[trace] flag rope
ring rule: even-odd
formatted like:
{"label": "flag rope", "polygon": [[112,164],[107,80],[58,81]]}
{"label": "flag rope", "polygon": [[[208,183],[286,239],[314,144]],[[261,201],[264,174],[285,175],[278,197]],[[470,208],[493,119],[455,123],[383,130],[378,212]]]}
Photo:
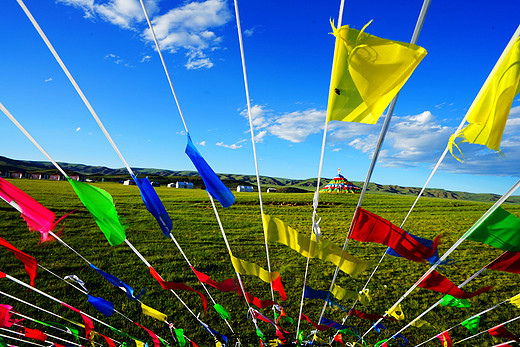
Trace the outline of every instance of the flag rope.
{"label": "flag rope", "polygon": [[[346,250],[349,242],[349,238],[357,221],[355,218],[356,212],[361,205],[369,183],[382,146],[387,133],[388,129],[399,94],[399,92],[391,102],[388,109],[372,158],[367,174],[353,217],[342,249]],[[431,3],[431,0],[424,0],[421,10],[418,17],[410,43],[412,44],[416,44],[423,26],[425,18]],[[332,289],[339,273],[339,266],[337,266],[334,272],[329,291],[329,293]],[[327,307],[327,302],[325,302],[322,309],[318,322],[320,322],[324,314]]]}
{"label": "flag rope", "polygon": [[[18,341],[32,345],[44,347],[49,347],[46,345],[38,344],[31,341],[25,340],[10,336],[11,335],[0,334],[0,337],[3,337],[17,341]],[[6,330],[10,331],[11,330],[1,328],[3,329],[1,330]]]}
{"label": "flag rope", "polygon": [[[397,306],[429,275],[446,259],[476,228],[508,198],[520,187],[520,180],[518,180],[501,198],[497,200],[493,206],[484,213],[478,221],[474,224],[444,253],[442,257],[427,270],[426,273],[421,276],[405,293],[398,301],[391,306],[392,308]],[[384,312],[383,318],[381,318],[362,335],[358,342],[368,334],[374,327],[376,325],[382,321],[389,313]]]}
{"label": "flag rope", "polygon": [[507,321],[497,325],[492,328],[480,332],[464,339],[459,341],[453,342],[453,345],[458,344],[478,336],[487,332],[492,329],[499,327],[499,326],[508,324],[519,319],[520,319],[520,315],[516,317],[511,319]]}
{"label": "flag rope", "polygon": [[[47,333],[43,333],[49,337],[50,337],[73,345],[82,347],[82,345],[74,342],[70,341],[64,339]],[[0,329],[4,331],[8,331],[16,333],[18,333],[18,332],[8,329],[4,328],[0,328]],[[13,326],[21,328],[25,328],[24,326],[15,323]],[[52,342],[51,340],[50,342]]]}
{"label": "flag rope", "polygon": [[[247,105],[250,130],[253,153],[255,166],[257,185],[263,231],[264,235],[264,239],[267,261],[268,272],[271,273],[271,268],[268,244],[267,239],[266,226],[263,218],[264,214],[262,195],[259,172],[254,130],[251,109],[250,97],[247,77],[245,57],[242,34],[238,5],[238,0],[234,0],[234,4],[236,17],[237,30],[239,42],[241,58],[244,83]],[[272,300],[275,301],[274,294],[273,283],[269,282]],[[273,306],[273,313],[277,312]]]}

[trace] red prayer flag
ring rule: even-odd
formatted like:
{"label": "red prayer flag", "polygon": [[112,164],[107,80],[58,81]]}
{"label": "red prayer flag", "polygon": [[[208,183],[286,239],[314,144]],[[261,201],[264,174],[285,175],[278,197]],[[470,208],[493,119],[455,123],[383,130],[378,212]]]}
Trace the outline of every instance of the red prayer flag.
{"label": "red prayer flag", "polygon": [[55,342],[53,343],[53,347],[67,347],[67,346],[59,344]]}
{"label": "red prayer flag", "polygon": [[287,300],[287,296],[284,290],[281,280],[281,276],[277,275],[279,276],[271,281],[273,290],[278,292],[280,295],[282,301],[283,301]]}
{"label": "red prayer flag", "polygon": [[486,267],[489,269],[513,273],[520,274],[520,252],[516,252],[506,251]]}
{"label": "red prayer flag", "polygon": [[0,236],[0,245],[6,248],[7,250],[15,255],[15,257],[24,263],[25,269],[30,278],[31,286],[35,286],[34,280],[37,274],[37,260],[33,257],[19,250],[15,247],[2,238]]}
{"label": "red prayer flag", "polygon": [[383,318],[391,320],[397,320],[393,317],[387,316],[385,317],[381,315],[373,314],[368,314],[361,311],[359,311],[355,309],[351,309],[348,313],[347,315],[353,315],[357,317],[362,319],[373,320],[377,320],[381,318]]}
{"label": "red prayer flag", "polygon": [[339,342],[342,346],[346,346],[345,345],[343,342],[342,338],[342,334],[336,334],[335,338],[334,336],[334,341]]}
{"label": "red prayer flag", "polygon": [[94,329],[94,326],[92,320],[78,309],[71,306],[67,304],[62,302],[62,305],[80,314],[84,322],[85,330],[85,334],[86,338],[90,340],[91,338],[91,333]]}
{"label": "red prayer flag", "polygon": [[452,347],[453,345],[453,344],[449,335],[448,331],[446,331],[436,336],[440,339],[440,340],[443,346],[444,347]]}
{"label": "red prayer flag", "polygon": [[40,331],[41,330],[26,328],[28,327],[24,327],[25,331],[25,332],[24,336],[28,338],[34,339],[40,341],[44,341],[47,339],[47,335]]}
{"label": "red prayer flag", "polygon": [[22,321],[22,319],[17,320],[13,320],[11,319],[12,313],[11,314],[12,306],[3,304],[0,304],[0,328],[8,328],[12,326],[14,324],[18,322]]}
{"label": "red prayer flag", "polygon": [[433,242],[432,248],[427,247],[415,239],[404,230],[394,225],[390,222],[362,208],[358,208],[354,220],[354,226],[349,238],[364,242],[373,242],[385,245],[390,247],[403,257],[409,260],[417,262],[421,262],[435,254],[438,245],[440,237],[436,237]]}
{"label": "red prayer flag", "polygon": [[137,326],[147,331],[151,337],[154,343],[154,347],[160,347],[160,341],[156,334],[152,331],[143,326],[136,322],[134,322]]}
{"label": "red prayer flag", "polygon": [[190,341],[193,346],[194,347],[198,347],[198,345],[194,342],[191,340]]}
{"label": "red prayer flag", "polygon": [[192,268],[194,272],[198,278],[202,283],[208,284],[217,289],[223,292],[236,291],[238,288],[237,284],[237,280],[234,278],[227,279],[221,282],[217,282],[212,279],[207,275],[199,271],[192,267]]}
{"label": "red prayer flag", "polygon": [[[271,300],[264,300],[266,301],[261,300],[248,292],[245,292],[246,299],[249,304],[252,304],[256,306],[261,309],[267,308],[267,307],[275,305],[280,305],[276,302]],[[242,295],[242,292],[239,290],[237,291],[240,296]]]}
{"label": "red prayer flag", "polygon": [[493,336],[506,338],[514,340],[518,342],[520,342],[520,338],[515,335],[507,330],[503,325],[500,325],[495,327],[488,330],[488,333]]}
{"label": "red prayer flag", "polygon": [[182,290],[194,292],[198,294],[203,302],[204,314],[206,314],[207,308],[207,300],[205,296],[201,293],[197,291],[189,286],[183,283],[169,282],[163,280],[162,278],[156,271],[153,267],[149,267],[150,272],[153,277],[157,280],[163,289],[168,290]]}
{"label": "red prayer flag", "polygon": [[468,299],[479,295],[483,293],[487,292],[493,288],[493,286],[484,287],[472,293],[468,293],[463,291],[455,285],[448,279],[442,275],[435,271],[433,271],[418,284],[419,287],[442,293],[447,294],[459,299]]}
{"label": "red prayer flag", "polygon": [[313,327],[319,331],[324,331],[330,329],[332,326],[332,324],[328,325],[323,325],[317,324],[311,321],[304,313],[300,314],[300,319],[304,319],[308,321]]}
{"label": "red prayer flag", "polygon": [[116,347],[116,346],[113,340],[107,336],[97,333],[101,336],[102,336],[110,347]]}

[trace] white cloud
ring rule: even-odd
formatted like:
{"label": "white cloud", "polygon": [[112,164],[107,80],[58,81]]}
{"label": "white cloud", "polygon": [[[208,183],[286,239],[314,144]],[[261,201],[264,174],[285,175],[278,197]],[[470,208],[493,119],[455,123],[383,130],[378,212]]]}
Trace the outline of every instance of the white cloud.
{"label": "white cloud", "polygon": [[206,145],[206,141],[202,141],[198,143],[200,146],[205,146]]}
{"label": "white cloud", "polygon": [[49,79],[45,79],[44,82],[49,82],[53,80],[52,78],[47,78]]}
{"label": "white cloud", "polygon": [[140,63],[147,62],[151,59],[151,56],[149,55],[144,55],[140,61]]}
{"label": "white cloud", "polygon": [[124,62],[119,56],[112,53],[110,53],[104,56],[105,59],[110,61],[118,65]]}
{"label": "white cloud", "polygon": [[81,130],[80,126],[79,128],[78,126],[75,131],[78,132]]}
{"label": "white cloud", "polygon": [[271,134],[283,139],[296,143],[304,142],[309,135],[322,132],[322,130],[327,112],[313,109],[310,110],[300,111],[285,114],[277,118],[268,128]]}
{"label": "white cloud", "polygon": [[336,148],[332,149],[332,152],[338,152],[342,150],[342,148]]}
{"label": "white cloud", "polygon": [[213,64],[209,58],[200,50],[193,50],[186,53],[187,58],[188,56],[188,61],[185,65],[185,67],[189,70],[204,68],[208,69],[214,66],[213,65]]}
{"label": "white cloud", "polygon": [[249,37],[253,36],[256,31],[257,28],[256,27],[252,27],[252,28],[244,30],[243,32],[244,36]]}
{"label": "white cloud", "polygon": [[238,145],[237,143],[230,145],[225,144],[222,142],[217,142],[216,145],[222,147],[232,149],[237,149],[243,147],[243,145]]}

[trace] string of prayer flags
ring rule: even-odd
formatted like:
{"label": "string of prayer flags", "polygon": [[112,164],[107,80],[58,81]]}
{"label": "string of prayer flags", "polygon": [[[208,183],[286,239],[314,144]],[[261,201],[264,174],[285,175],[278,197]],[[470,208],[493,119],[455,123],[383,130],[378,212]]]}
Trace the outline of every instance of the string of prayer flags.
{"label": "string of prayer flags", "polygon": [[[227,346],[228,339],[227,336],[226,336],[211,328],[204,323],[199,321],[206,331],[216,338],[214,339],[220,338],[221,342],[222,340],[224,344],[224,346]],[[216,340],[217,346],[219,342],[220,344],[220,340]]]}
{"label": "string of prayer flags", "polygon": [[267,283],[271,283],[273,290],[278,292],[280,295],[282,300],[286,300],[287,297],[282,284],[280,274],[277,272],[269,272],[254,263],[248,262],[244,260],[237,258],[230,253],[231,261],[236,272],[243,275],[250,275],[255,276],[259,278],[263,281]]}
{"label": "string of prayer flags", "polygon": [[509,299],[509,302],[513,305],[518,308],[520,308],[520,294],[517,294],[517,295]]}
{"label": "string of prayer flags", "polygon": [[[425,246],[431,249],[433,249],[433,241],[428,239],[422,238],[418,236],[408,233],[411,237]],[[440,259],[438,252],[438,249],[435,249],[434,253],[432,256],[425,258],[428,262],[432,265],[438,262]],[[393,249],[389,247],[386,252],[386,254],[396,257],[401,257],[401,255]],[[449,265],[454,262],[454,260],[450,258],[441,262],[439,265]]]}
{"label": "string of prayer flags", "polygon": [[30,281],[31,286],[35,287],[35,280],[37,273],[37,260],[33,257],[21,251],[12,245],[4,239],[0,237],[0,245],[4,247],[8,251],[14,254],[17,259],[21,261],[24,265],[25,271],[29,275]]}
{"label": "string of prayer flags", "polygon": [[78,181],[68,178],[69,182],[83,204],[91,214],[97,224],[107,239],[111,246],[115,246],[121,244],[126,239],[125,230],[120,221],[111,195],[103,189]]}
{"label": "string of prayer flags", "polygon": [[486,267],[489,269],[506,272],[520,274],[520,252],[511,252],[507,251],[503,253],[491,263]]}
{"label": "string of prayer flags", "polygon": [[166,237],[170,237],[170,233],[173,228],[173,224],[164,206],[150,182],[148,177],[142,178],[138,178],[132,174],[132,177],[136,183],[140,191],[142,199],[147,209],[154,217],[157,221],[163,233]]}
{"label": "string of prayer flags", "polygon": [[461,299],[468,299],[489,291],[494,287],[492,286],[483,287],[476,291],[472,293],[468,293],[463,291],[455,285],[448,279],[437,272],[433,270],[429,275],[424,278],[418,285],[419,287],[442,293],[451,295],[456,298]]}
{"label": "string of prayer flags", "polygon": [[63,216],[55,222],[55,214],[46,208],[30,196],[12,184],[0,177],[0,197],[17,209],[21,211],[21,215],[27,224],[30,231],[38,231],[41,235],[41,243],[53,239],[49,236],[49,232],[54,230],[57,224],[67,217],[70,213]]}
{"label": "string of prayer flags", "polygon": [[466,299],[461,299],[453,297],[455,296],[449,295],[445,295],[447,296],[444,296],[440,305],[444,306],[462,308],[467,308],[471,307],[471,306],[470,302]]}
{"label": "string of prayer flags", "polygon": [[488,333],[493,336],[497,337],[501,337],[513,340],[520,342],[520,338],[506,329],[503,325],[500,325],[495,327],[488,330]]}
{"label": "string of prayer flags", "polygon": [[37,329],[31,329],[26,327],[22,327],[24,328],[24,335],[25,337],[40,341],[46,341],[48,336],[39,330]]}
{"label": "string of prayer flags", "polygon": [[47,322],[39,321],[38,322],[44,325],[49,326],[55,327],[63,329],[68,333],[74,336],[74,337],[78,342],[79,340],[79,331],[77,328],[69,326],[54,322],[50,322],[46,321]]}
{"label": "string of prayer flags", "polygon": [[224,184],[205,160],[198,151],[194,145],[189,134],[187,134],[187,144],[185,152],[191,160],[197,170],[203,181],[207,191],[210,193],[213,198],[217,199],[224,208],[231,206],[234,203],[235,199],[229,188],[224,185]]}
{"label": "string of prayer flags", "polygon": [[477,317],[472,317],[467,319],[461,323],[461,325],[469,330],[472,334],[476,334],[478,331],[480,320],[480,316],[475,316]]}
{"label": "string of prayer flags", "polygon": [[178,343],[179,343],[180,347],[182,347],[186,346],[186,340],[184,336],[183,329],[177,328],[175,328],[174,331],[174,333]]}
{"label": "string of prayer flags", "polygon": [[263,217],[266,237],[268,241],[281,243],[296,251],[305,257],[317,258],[326,261],[330,262],[337,266],[344,272],[354,277],[366,270],[372,265],[372,262],[358,259],[352,256],[333,243],[322,238],[319,242],[312,240],[307,236],[301,234],[292,228],[286,225],[279,219],[264,214]]}
{"label": "string of prayer flags", "polygon": [[364,32],[365,26],[361,31],[345,26],[336,29],[331,22],[334,35],[336,39],[333,66],[327,112],[327,122],[332,120],[375,124],[383,112],[411,75],[414,70],[427,53],[425,49],[413,44],[390,40],[377,37]]}
{"label": "string of prayer flags", "polygon": [[208,275],[201,272],[192,267],[192,269],[196,275],[199,280],[200,281],[205,284],[208,284],[213,287],[223,292],[236,291],[240,288],[239,287],[236,279],[234,278],[227,279],[221,282],[217,282],[210,278]]}
{"label": "string of prayer flags", "polygon": [[[330,326],[335,329],[339,331],[342,331],[342,333],[347,333],[344,331],[348,330],[353,329],[356,331],[357,331],[354,327],[350,326],[346,326],[338,323],[325,317],[322,317],[319,323],[328,326]],[[358,334],[353,332],[351,333],[355,334],[352,336],[356,336]]]}
{"label": "string of prayer flags", "polygon": [[88,296],[88,302],[104,315],[108,317],[112,315],[114,311],[114,304],[102,298],[96,297],[89,295]]}
{"label": "string of prayer flags", "polygon": [[405,319],[405,316],[400,304],[393,306],[390,310],[386,311],[387,315],[392,317],[399,321]]}
{"label": "string of prayer flags", "polygon": [[330,306],[334,306],[339,308],[345,312],[345,308],[337,302],[337,300],[331,292],[324,290],[316,290],[308,286],[304,286],[304,298],[311,299],[320,299],[327,302]]}
{"label": "string of prayer flags", "polygon": [[152,331],[143,326],[136,322],[134,322],[134,324],[148,332],[148,333],[152,339],[154,343],[154,347],[160,347],[160,341],[156,334]]}
{"label": "string of prayer flags", "polygon": [[316,330],[321,331],[325,331],[331,328],[333,326],[331,325],[325,325],[317,324],[313,322],[305,314],[301,313],[300,315],[300,319],[304,319],[310,323]]}
{"label": "string of prayer flags", "polygon": [[440,237],[436,237],[432,243],[432,247],[428,247],[418,241],[404,230],[394,225],[387,220],[359,207],[356,212],[353,223],[354,225],[349,238],[364,242],[372,242],[382,244],[391,248],[401,256],[406,259],[417,262],[421,262],[434,255],[438,245]]}
{"label": "string of prayer flags", "polygon": [[204,310],[204,315],[206,314],[207,310],[207,300],[205,296],[191,287],[183,283],[169,282],[163,280],[162,278],[156,271],[153,267],[149,267],[149,270],[152,276],[160,284],[163,289],[168,290],[182,290],[189,291],[197,293],[200,297],[202,301]]}
{"label": "string of prayer flags", "polygon": [[274,308],[276,308],[280,310],[280,313],[278,313],[275,309],[275,318],[277,325],[280,319],[282,319],[284,319],[282,320],[291,324],[295,324],[294,319],[288,316],[287,315],[283,308],[279,306],[278,306]]}
{"label": "string of prayer flags", "polygon": [[516,252],[520,251],[520,233],[516,232],[520,229],[520,219],[500,207],[498,207],[480,223],[467,238],[469,240],[479,242],[507,251]]}
{"label": "string of prayer flags", "polygon": [[[287,334],[289,334],[290,333],[284,330],[280,327],[273,321],[262,314],[256,310],[255,309],[251,309],[249,312],[254,318],[270,324],[278,331],[282,331],[286,333]],[[282,338],[284,338],[283,334],[282,333]]]}
{"label": "string of prayer flags", "polygon": [[[490,76],[472,104],[466,116],[469,124],[458,133],[457,138],[462,138],[461,142],[466,142],[483,145],[494,151],[500,151],[500,145],[503,133],[510,111],[514,98],[520,91],[520,37],[516,37],[515,41],[508,45],[502,55],[503,59],[499,65],[494,68]],[[450,138],[448,145],[453,156],[453,144],[458,148],[453,134]],[[455,159],[460,159],[454,155]]]}
{"label": "string of prayer flags", "polygon": [[160,321],[166,321],[167,319],[167,315],[161,312],[150,307],[141,302],[141,306],[143,314],[147,315]]}
{"label": "string of prayer flags", "polygon": [[89,265],[100,274],[110,283],[116,287],[122,289],[126,294],[129,299],[133,300],[137,300],[144,294],[146,290],[144,288],[140,291],[138,295],[134,295],[134,289],[130,286],[115,276],[105,272],[101,270],[92,264]]}
{"label": "string of prayer flags", "polygon": [[441,342],[443,347],[452,347],[453,345],[453,344],[448,331],[444,331],[444,332],[436,336],[439,338]]}
{"label": "string of prayer flags", "polygon": [[85,337],[90,340],[91,338],[91,333],[94,329],[94,326],[92,320],[78,309],[71,306],[67,304],[62,302],[62,305],[70,309],[75,312],[79,313],[81,316],[84,322],[85,333]]}

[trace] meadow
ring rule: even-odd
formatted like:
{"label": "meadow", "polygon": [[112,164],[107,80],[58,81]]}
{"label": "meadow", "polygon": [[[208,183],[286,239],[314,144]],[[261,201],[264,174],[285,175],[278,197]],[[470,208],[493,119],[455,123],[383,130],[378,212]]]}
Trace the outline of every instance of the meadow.
{"label": "meadow", "polygon": [[[59,216],[75,210],[63,223],[62,239],[84,257],[101,269],[118,277],[136,290],[146,288],[146,294],[140,299],[146,304],[168,315],[168,320],[200,346],[215,345],[210,336],[171,293],[162,289],[139,258],[124,244],[114,247],[110,246],[90,215],[67,182],[9,180]],[[139,322],[175,346],[168,325],[142,314],[139,303],[127,299],[124,293],[111,285],[74,253],[57,242],[39,243],[39,233],[29,232],[25,223],[16,210],[4,202],[0,204],[0,236],[21,250],[35,257],[41,265],[60,276],[76,275],[85,282],[90,294],[111,301],[129,320],[115,314],[106,318],[86,302],[88,298],[41,268],[35,282],[37,288],[135,337],[152,344],[148,334],[130,321]],[[173,233],[195,268],[220,281],[235,276],[234,271],[207,194],[202,190],[186,190],[157,187],[157,192],[169,213],[174,225]],[[126,228],[127,238],[167,281],[183,282],[202,292],[202,288],[172,241],[164,237],[155,220],[144,207],[137,187],[108,182],[94,184],[112,194],[119,215]],[[438,251],[441,255],[490,207],[491,203],[422,198],[403,229],[430,240],[440,234],[444,235]],[[438,307],[423,318],[430,326],[419,328],[411,327],[402,333],[413,346],[481,311],[518,293],[518,275],[487,270],[463,289],[472,292],[483,286],[494,285],[494,290],[471,299],[471,308]],[[265,248],[257,193],[235,193],[236,203],[228,209],[217,207],[233,253],[237,257],[267,268]],[[388,256],[382,263],[369,286],[372,302],[355,307],[367,313],[382,314],[428,269],[428,265]],[[270,243],[269,248],[272,269],[280,272],[288,299],[283,303],[275,296],[290,317],[297,319],[306,259],[282,244]],[[265,213],[278,218],[305,235],[310,235],[312,204],[312,193],[263,194]],[[323,237],[342,247],[359,195],[321,195],[319,210]],[[480,243],[466,241],[450,256],[457,262],[445,267],[445,275],[457,285],[497,257],[501,251]],[[208,285],[212,297],[231,314],[231,325],[245,346],[259,346],[253,324],[246,318],[247,308],[245,301],[234,293],[222,293]],[[402,304],[406,320],[398,322],[383,321],[388,333],[369,332],[366,342],[370,346],[388,337],[444,295],[418,288]],[[415,197],[410,196],[367,194],[362,207],[400,226]],[[80,323],[79,315],[50,300],[4,278],[0,282],[0,290]],[[232,345],[236,340],[210,305],[207,315],[203,316],[201,301],[196,293],[177,291],[178,295],[211,327],[229,337]],[[327,290],[336,266],[318,259],[311,259],[307,284],[314,289]],[[520,314],[520,310],[509,304],[504,304],[482,317],[479,331],[483,331]],[[350,241],[347,251],[356,257],[377,262],[387,247],[381,245]],[[25,282],[29,281],[22,264],[10,253],[2,249],[0,270]],[[58,319],[0,294],[1,303],[12,305],[15,311],[42,321],[58,321]],[[264,300],[270,299],[269,285],[255,277],[242,275],[247,291]],[[340,272],[337,283],[347,290],[361,290],[372,269],[354,279]],[[302,311],[314,321],[318,320],[323,301],[306,299]],[[486,333],[459,345],[464,346],[490,346],[506,340],[493,338]],[[346,323],[362,333],[374,322],[351,316]],[[96,331],[132,346],[135,342],[120,337],[95,322]],[[324,316],[340,323],[345,314],[340,309],[328,307]],[[466,328],[459,327],[449,332],[454,342],[472,334]],[[67,336],[26,320],[26,326],[43,330],[55,335]],[[505,204],[504,209],[520,217],[520,204]],[[268,336],[274,336],[274,328],[260,321],[259,327]],[[295,336],[296,326],[282,321],[281,326]],[[506,326],[512,333],[520,333],[520,324],[515,322]],[[301,326],[306,335],[314,328],[308,323],[303,321]],[[270,308],[259,310],[271,319],[273,314]],[[426,346],[440,346],[439,340],[435,339]],[[353,302],[342,300],[341,305],[349,308]],[[95,342],[106,345],[102,337],[96,337]],[[331,336],[326,332],[318,335],[324,338]]]}

